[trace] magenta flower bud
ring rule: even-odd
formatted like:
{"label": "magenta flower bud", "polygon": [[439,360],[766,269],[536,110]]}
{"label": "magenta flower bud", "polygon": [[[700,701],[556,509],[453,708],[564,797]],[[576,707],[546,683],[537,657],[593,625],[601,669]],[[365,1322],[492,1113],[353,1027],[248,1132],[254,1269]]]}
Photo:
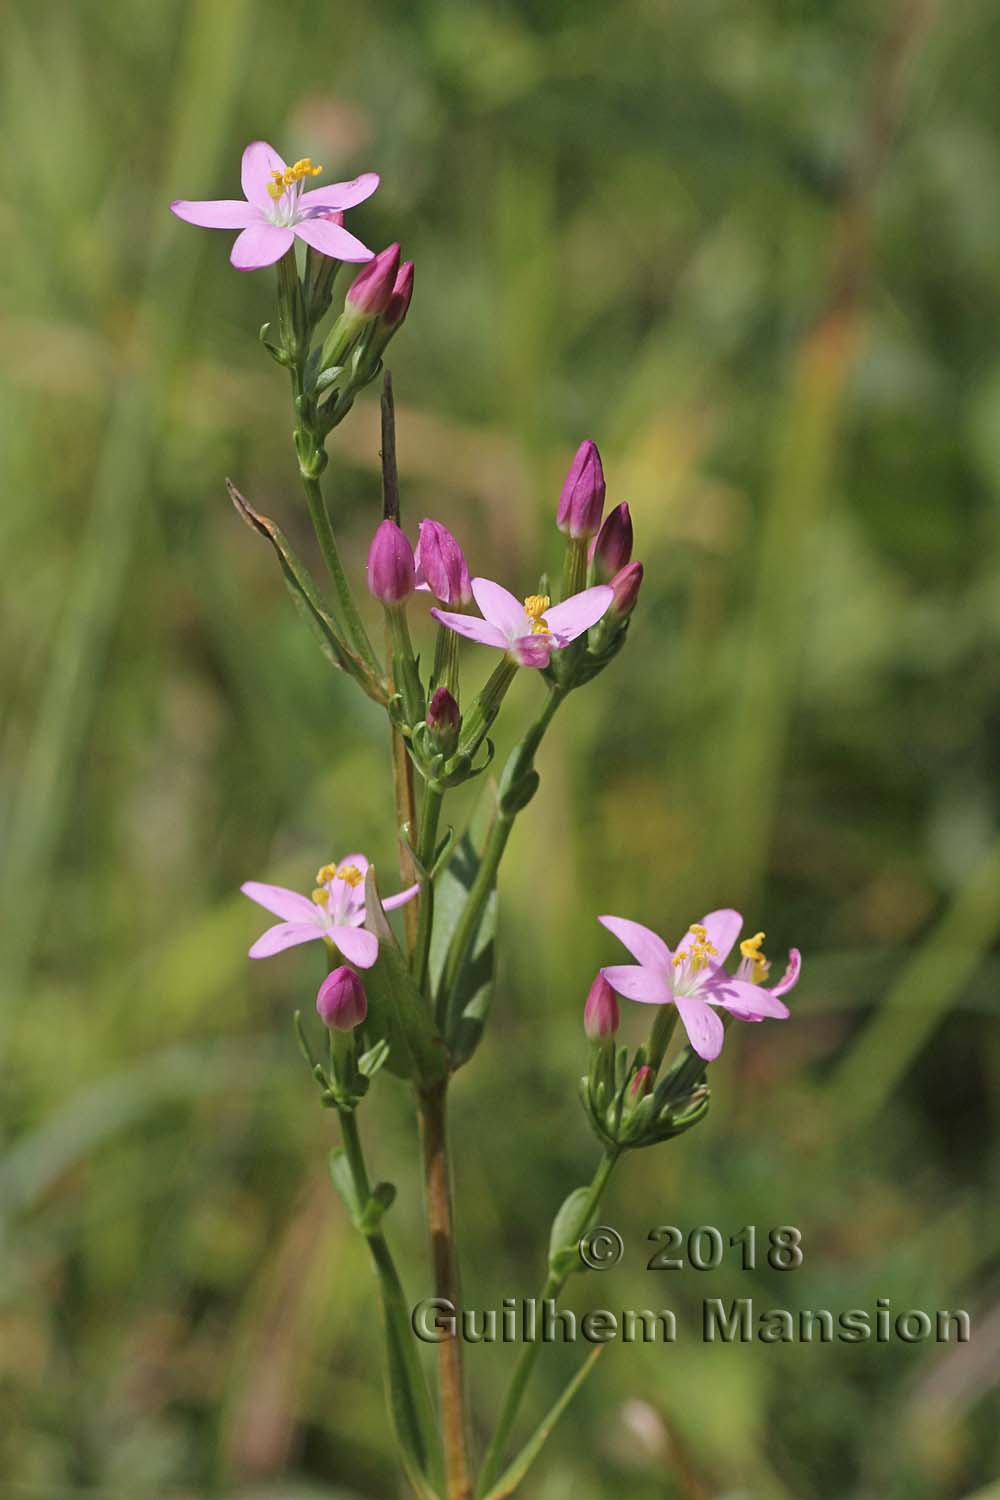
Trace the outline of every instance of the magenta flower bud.
{"label": "magenta flower bud", "polygon": [[367,566],[367,579],[370,593],[384,605],[388,606],[400,604],[408,598],[415,588],[414,554],[409,542],[402,530],[392,520],[386,519],[378,527],[369,550]]}
{"label": "magenta flower bud", "polygon": [[579,447],[564,482],[557,510],[557,524],[560,530],[574,539],[588,538],[596,534],[600,529],[606,490],[602,465],[598,449],[592,441],[586,440]]}
{"label": "magenta flower bud", "polygon": [[614,597],[608,612],[623,618],[631,613],[636,603],[643,577],[643,564],[637,561],[628,564],[615,575],[610,584]]}
{"label": "magenta flower bud", "polygon": [[644,1097],[652,1091],[655,1076],[652,1067],[645,1065],[638,1069],[633,1078],[629,1089],[631,1100],[636,1101]]}
{"label": "magenta flower bud", "polygon": [[427,712],[427,723],[430,728],[439,732],[457,731],[461,720],[459,707],[451,692],[446,687],[442,686],[436,689],[431,698]]}
{"label": "magenta flower bud", "polygon": [[608,584],[618,572],[628,564],[631,558],[633,543],[633,529],[628,504],[623,502],[606,517],[597,536],[591,545],[590,558],[594,565],[595,582]]}
{"label": "magenta flower bud", "polygon": [[376,318],[384,314],[392,297],[399,266],[400,245],[395,242],[363,266],[348,290],[345,300],[345,312],[367,320]]}
{"label": "magenta flower bud", "polygon": [[365,1020],[367,1012],[367,999],[363,985],[353,970],[344,964],[332,971],[322,983],[317,994],[316,1005],[319,1014],[326,1027],[342,1031],[350,1031]]}
{"label": "magenta flower bud", "polygon": [[413,293],[414,279],[414,262],[406,261],[399,268],[388,305],[382,315],[382,325],[387,332],[394,332],[404,320],[407,314]]}
{"label": "magenta flower bud", "polygon": [[598,973],[590,989],[584,1010],[584,1029],[589,1040],[593,1042],[601,1042],[615,1035],[620,1025],[620,1011],[614,991],[602,974]]}
{"label": "magenta flower bud", "polygon": [[440,602],[451,607],[464,607],[472,601],[472,595],[469,571],[463,551],[452,533],[440,523],[426,518],[420,523],[418,543],[415,553],[416,578],[418,586],[425,585]]}

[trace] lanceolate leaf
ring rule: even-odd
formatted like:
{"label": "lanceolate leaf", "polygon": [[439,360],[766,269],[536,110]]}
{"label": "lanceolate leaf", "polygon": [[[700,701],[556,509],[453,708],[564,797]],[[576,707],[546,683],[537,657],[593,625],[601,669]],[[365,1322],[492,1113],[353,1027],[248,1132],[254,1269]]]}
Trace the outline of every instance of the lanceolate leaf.
{"label": "lanceolate leaf", "polygon": [[596,1361],[604,1351],[602,1346],[593,1351],[565,1389],[522,1450],[483,1500],[506,1500],[515,1493],[554,1427],[576,1393],[593,1369]]}
{"label": "lanceolate leaf", "polygon": [[[433,994],[439,994],[448,949],[464,908],[496,816],[498,790],[491,780],[484,788],[469,827],[455,847],[436,883],[434,928],[431,942],[430,969]],[[494,886],[487,899],[476,932],[453,989],[447,1019],[449,1047],[454,1066],[469,1059],[481,1039],[493,993],[495,973],[495,933],[498,897]]]}
{"label": "lanceolate leaf", "polygon": [[275,522],[258,512],[227,478],[227,489],[237,511],[250,528],[266,538],[274,550],[290,593],[311,626],[325,654],[339,668],[355,678],[372,698],[384,705],[386,696],[382,686],[374,680],[361,660],[350,650],[342,639],[333,620],[322,606],[315,583]]}
{"label": "lanceolate leaf", "polygon": [[369,867],[366,878],[367,925],[379,940],[379,953],[375,964],[365,972],[364,982],[369,1004],[369,1015],[365,1025],[366,1039],[385,1039],[390,1047],[386,1066],[400,1077],[413,1078],[423,1089],[443,1078],[449,1061],[443,1040],[437,1035],[426,1004],[410,973],[381,904],[373,865]]}

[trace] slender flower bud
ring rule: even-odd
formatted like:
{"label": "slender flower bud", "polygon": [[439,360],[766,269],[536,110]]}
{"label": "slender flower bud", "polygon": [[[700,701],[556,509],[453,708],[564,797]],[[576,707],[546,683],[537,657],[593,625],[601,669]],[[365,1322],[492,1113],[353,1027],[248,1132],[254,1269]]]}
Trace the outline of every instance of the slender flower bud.
{"label": "slender flower bud", "polygon": [[415,584],[414,555],[408,539],[395,522],[386,519],[378,527],[369,550],[367,566],[368,591],[385,606],[401,604],[413,592]]}
{"label": "slender flower bud", "polygon": [[365,1019],[367,1012],[367,999],[363,985],[353,970],[344,964],[332,971],[320,986],[316,1001],[317,1010],[326,1027],[346,1032],[350,1031]]}
{"label": "slender flower bud", "polygon": [[367,320],[377,318],[384,314],[392,297],[399,266],[400,245],[394,242],[365,265],[355,278],[347,292],[345,300],[345,312],[357,318]]}
{"label": "slender flower bud", "polygon": [[608,611],[608,615],[615,615],[620,618],[628,616],[635,607],[643,577],[643,564],[637,561],[628,564],[617,573],[611,581],[614,597]]}
{"label": "slender flower bud", "polygon": [[573,539],[588,538],[599,532],[606,490],[602,465],[598,449],[592,441],[586,440],[579,447],[564,482],[557,510],[557,526]]}
{"label": "slender flower bud", "polygon": [[451,755],[457,747],[461,722],[461,716],[458,704],[446,686],[439,686],[432,695],[427,710],[426,723],[433,736],[433,741],[440,754]]}
{"label": "slender flower bud", "polygon": [[588,995],[584,1012],[584,1028],[588,1039],[594,1042],[601,1042],[615,1035],[620,1025],[620,1012],[615,993],[606,979],[599,973],[595,978]]}
{"label": "slender flower bud", "polygon": [[594,566],[594,578],[597,583],[609,583],[618,572],[628,564],[631,558],[633,543],[633,530],[628,503],[623,502],[606,517],[597,536],[591,545],[590,558]]}
{"label": "slender flower bud", "polygon": [[453,534],[442,524],[426,518],[420,524],[418,541],[415,553],[416,576],[418,585],[426,585],[439,602],[451,607],[464,607],[472,601],[472,595],[469,571],[463,551]]}
{"label": "slender flower bud", "polygon": [[399,268],[388,304],[382,315],[382,327],[387,332],[393,332],[399,327],[406,317],[413,294],[414,280],[414,262],[406,261]]}
{"label": "slender flower bud", "polygon": [[630,1097],[634,1102],[644,1097],[652,1091],[655,1076],[652,1068],[648,1065],[644,1065],[637,1070],[629,1087]]}

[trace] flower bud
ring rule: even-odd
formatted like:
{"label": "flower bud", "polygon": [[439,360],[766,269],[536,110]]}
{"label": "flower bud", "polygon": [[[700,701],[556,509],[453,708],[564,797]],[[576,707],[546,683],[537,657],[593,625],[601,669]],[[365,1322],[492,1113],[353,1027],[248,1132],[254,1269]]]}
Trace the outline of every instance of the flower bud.
{"label": "flower bud", "polygon": [[629,1087],[630,1098],[634,1101],[638,1101],[652,1091],[655,1076],[652,1068],[648,1065],[644,1065],[636,1071]]}
{"label": "flower bud", "polygon": [[418,543],[415,553],[416,580],[418,585],[426,585],[439,602],[451,607],[464,607],[472,601],[472,595],[469,571],[463,551],[452,533],[440,523],[426,518],[420,523]]}
{"label": "flower bud", "polygon": [[444,686],[439,686],[432,695],[427,710],[426,723],[434,738],[434,743],[440,754],[449,755],[457,748],[461,719],[459,706],[451,692]]}
{"label": "flower bud", "polygon": [[413,592],[415,584],[414,555],[408,539],[395,522],[386,519],[378,527],[369,550],[367,566],[368,591],[385,606],[401,604]]}
{"label": "flower bud", "polygon": [[620,1025],[620,1011],[614,991],[602,974],[598,973],[590,989],[584,1010],[584,1029],[589,1040],[593,1042],[601,1042],[615,1035]]}
{"label": "flower bud", "polygon": [[633,544],[633,530],[628,503],[623,502],[606,517],[600,530],[591,547],[590,557],[594,566],[594,579],[596,583],[605,584],[610,582],[617,573],[630,562]]}
{"label": "flower bud", "polygon": [[610,581],[614,596],[607,614],[623,618],[631,613],[636,603],[643,577],[643,564],[637,561],[627,564]]}
{"label": "flower bud", "polygon": [[384,314],[391,300],[399,266],[400,245],[393,243],[363,266],[348,290],[345,300],[345,312],[357,318],[367,320],[374,319]]}
{"label": "flower bud", "polygon": [[557,524],[560,530],[574,539],[588,538],[596,534],[600,528],[606,489],[600,456],[596,445],[587,439],[579,447],[564,482],[557,510]]}
{"label": "flower bud", "polygon": [[414,263],[408,260],[400,266],[393,285],[392,294],[382,316],[382,327],[387,332],[394,332],[403,322],[407,314],[412,297],[414,282]]}
{"label": "flower bud", "polygon": [[346,1032],[350,1031],[365,1019],[367,1012],[367,999],[363,985],[353,970],[344,964],[332,971],[322,983],[317,994],[316,1005],[319,1014],[326,1027]]}

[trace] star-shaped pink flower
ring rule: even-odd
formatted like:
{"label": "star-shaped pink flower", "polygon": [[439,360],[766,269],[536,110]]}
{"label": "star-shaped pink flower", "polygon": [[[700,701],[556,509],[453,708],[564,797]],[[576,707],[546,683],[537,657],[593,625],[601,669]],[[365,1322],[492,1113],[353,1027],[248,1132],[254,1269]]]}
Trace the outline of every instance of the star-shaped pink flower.
{"label": "star-shaped pink flower", "polygon": [[[366,912],[364,883],[369,864],[364,854],[350,854],[337,863],[326,864],[317,874],[317,886],[310,898],[284,887],[250,881],[241,886],[242,893],[283,920],[265,931],[249,950],[249,957],[255,959],[270,956],[292,946],[320,939],[331,940],[347,960],[361,968],[371,968],[379,954],[376,935],[363,927]],[[384,910],[391,910],[403,905],[419,892],[416,884],[383,901]]]}
{"label": "star-shaped pink flower", "polygon": [[322,170],[305,157],[289,167],[273,147],[262,141],[254,141],[243,152],[241,172],[243,200],[176,200],[170,208],[181,219],[201,227],[241,230],[229,256],[234,267],[243,271],[261,268],[279,260],[298,238],[325,256],[347,262],[368,262],[374,253],[341,225],[339,214],[371,197],[380,181],[377,173],[366,173],[350,181],[304,191],[303,184]]}
{"label": "star-shaped pink flower", "polygon": [[790,950],[787,968],[780,981],[769,989],[761,983],[771,968],[761,949],[764,933],[759,933],[740,944],[741,961],[733,977],[721,967],[731,953],[744,923],[741,914],[731,908],[709,912],[700,922],[692,925],[674,953],[657,933],[629,919],[603,915],[599,921],[620,940],[638,962],[634,965],[609,966],[601,970],[602,975],[621,996],[647,1004],[675,1004],[693,1049],[705,1060],[713,1060],[721,1052],[724,1030],[716,1008],[748,1021],[788,1017],[788,1008],[779,997],[791,990],[800,975],[801,957],[797,949]]}
{"label": "star-shaped pink flower", "polygon": [[438,621],[457,633],[485,645],[505,651],[521,666],[543,668],[548,666],[552,652],[566,646],[597,622],[605,613],[613,599],[613,589],[600,585],[585,590],[553,606],[546,596],[531,595],[522,602],[496,582],[477,577],[471,581],[472,594],[484,618],[432,609],[431,613]]}

